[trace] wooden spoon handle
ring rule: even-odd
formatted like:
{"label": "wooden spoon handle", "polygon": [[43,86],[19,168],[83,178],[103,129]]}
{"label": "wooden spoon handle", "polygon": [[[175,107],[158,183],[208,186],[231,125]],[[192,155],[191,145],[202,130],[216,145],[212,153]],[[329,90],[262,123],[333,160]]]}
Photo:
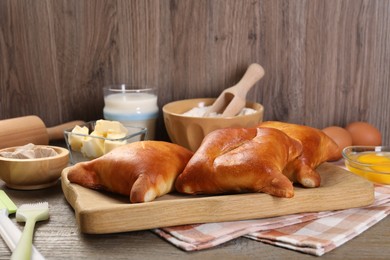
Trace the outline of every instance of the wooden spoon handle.
{"label": "wooden spoon handle", "polygon": [[248,68],[244,75],[241,79],[235,86],[235,87],[240,89],[240,92],[235,94],[245,97],[247,92],[253,87],[255,83],[263,77],[265,73],[263,67],[256,63],[252,63]]}

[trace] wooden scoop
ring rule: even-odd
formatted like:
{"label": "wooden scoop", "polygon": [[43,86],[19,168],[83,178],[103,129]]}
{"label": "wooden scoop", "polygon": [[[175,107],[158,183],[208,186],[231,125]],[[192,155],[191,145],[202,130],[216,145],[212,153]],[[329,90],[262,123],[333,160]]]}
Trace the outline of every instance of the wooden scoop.
{"label": "wooden scoop", "polygon": [[37,116],[32,115],[30,116],[26,116],[14,118],[10,119],[0,120],[0,148],[5,148],[15,146],[24,145],[28,143],[38,144],[43,145],[47,145],[51,141],[56,140],[60,140],[64,138],[64,130],[84,123],[84,121],[74,121],[66,123],[53,127],[47,128],[42,120]]}
{"label": "wooden scoop", "polygon": [[254,85],[254,84],[264,76],[264,69],[259,64],[253,63],[248,68],[241,80],[235,85],[231,87],[224,90],[215,101],[211,107],[206,111],[205,116],[207,116],[213,113],[221,113],[223,117],[231,117],[236,115],[245,107],[246,103],[246,97],[247,93]]}

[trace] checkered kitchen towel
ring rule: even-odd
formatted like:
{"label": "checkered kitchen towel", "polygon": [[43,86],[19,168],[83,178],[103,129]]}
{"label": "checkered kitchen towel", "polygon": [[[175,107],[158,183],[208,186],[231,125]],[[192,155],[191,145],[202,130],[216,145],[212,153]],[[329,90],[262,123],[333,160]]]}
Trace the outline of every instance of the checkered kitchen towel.
{"label": "checkered kitchen towel", "polygon": [[296,214],[292,215],[262,219],[241,221],[178,226],[174,227],[155,229],[153,231],[176,246],[187,251],[201,250],[215,246],[241,236],[282,247],[314,255],[320,256],[339,246],[363,232],[390,214],[390,186],[380,185],[375,185],[375,203],[367,207],[325,212]]}

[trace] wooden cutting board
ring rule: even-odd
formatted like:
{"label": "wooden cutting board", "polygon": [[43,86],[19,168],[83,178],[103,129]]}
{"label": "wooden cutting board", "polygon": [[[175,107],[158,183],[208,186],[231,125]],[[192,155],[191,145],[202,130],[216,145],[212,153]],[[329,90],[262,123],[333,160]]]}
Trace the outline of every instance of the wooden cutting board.
{"label": "wooden cutting board", "polygon": [[67,178],[68,168],[64,169],[62,173],[62,187],[65,197],[75,211],[76,219],[81,232],[95,234],[113,233],[148,229],[187,224],[229,221],[263,218],[297,213],[336,210],[370,205],[374,200],[374,187],[372,183],[337,166],[325,162],[317,168],[322,178],[321,186],[317,188],[307,189],[295,186],[295,196],[291,198],[278,198],[262,193],[256,193],[232,195],[204,196],[195,196],[176,194],[168,194],[152,202],[135,204],[131,204],[128,197],[94,190],[70,183]]}

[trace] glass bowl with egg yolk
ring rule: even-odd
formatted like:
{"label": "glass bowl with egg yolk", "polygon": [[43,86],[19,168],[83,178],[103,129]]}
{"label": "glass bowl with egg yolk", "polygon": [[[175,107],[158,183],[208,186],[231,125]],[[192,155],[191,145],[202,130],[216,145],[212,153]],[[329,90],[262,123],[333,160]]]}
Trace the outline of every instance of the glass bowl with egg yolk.
{"label": "glass bowl with egg yolk", "polygon": [[345,164],[348,170],[369,180],[376,183],[385,184],[390,184],[390,147],[380,146],[351,146],[344,148],[342,154],[345,160]]}

